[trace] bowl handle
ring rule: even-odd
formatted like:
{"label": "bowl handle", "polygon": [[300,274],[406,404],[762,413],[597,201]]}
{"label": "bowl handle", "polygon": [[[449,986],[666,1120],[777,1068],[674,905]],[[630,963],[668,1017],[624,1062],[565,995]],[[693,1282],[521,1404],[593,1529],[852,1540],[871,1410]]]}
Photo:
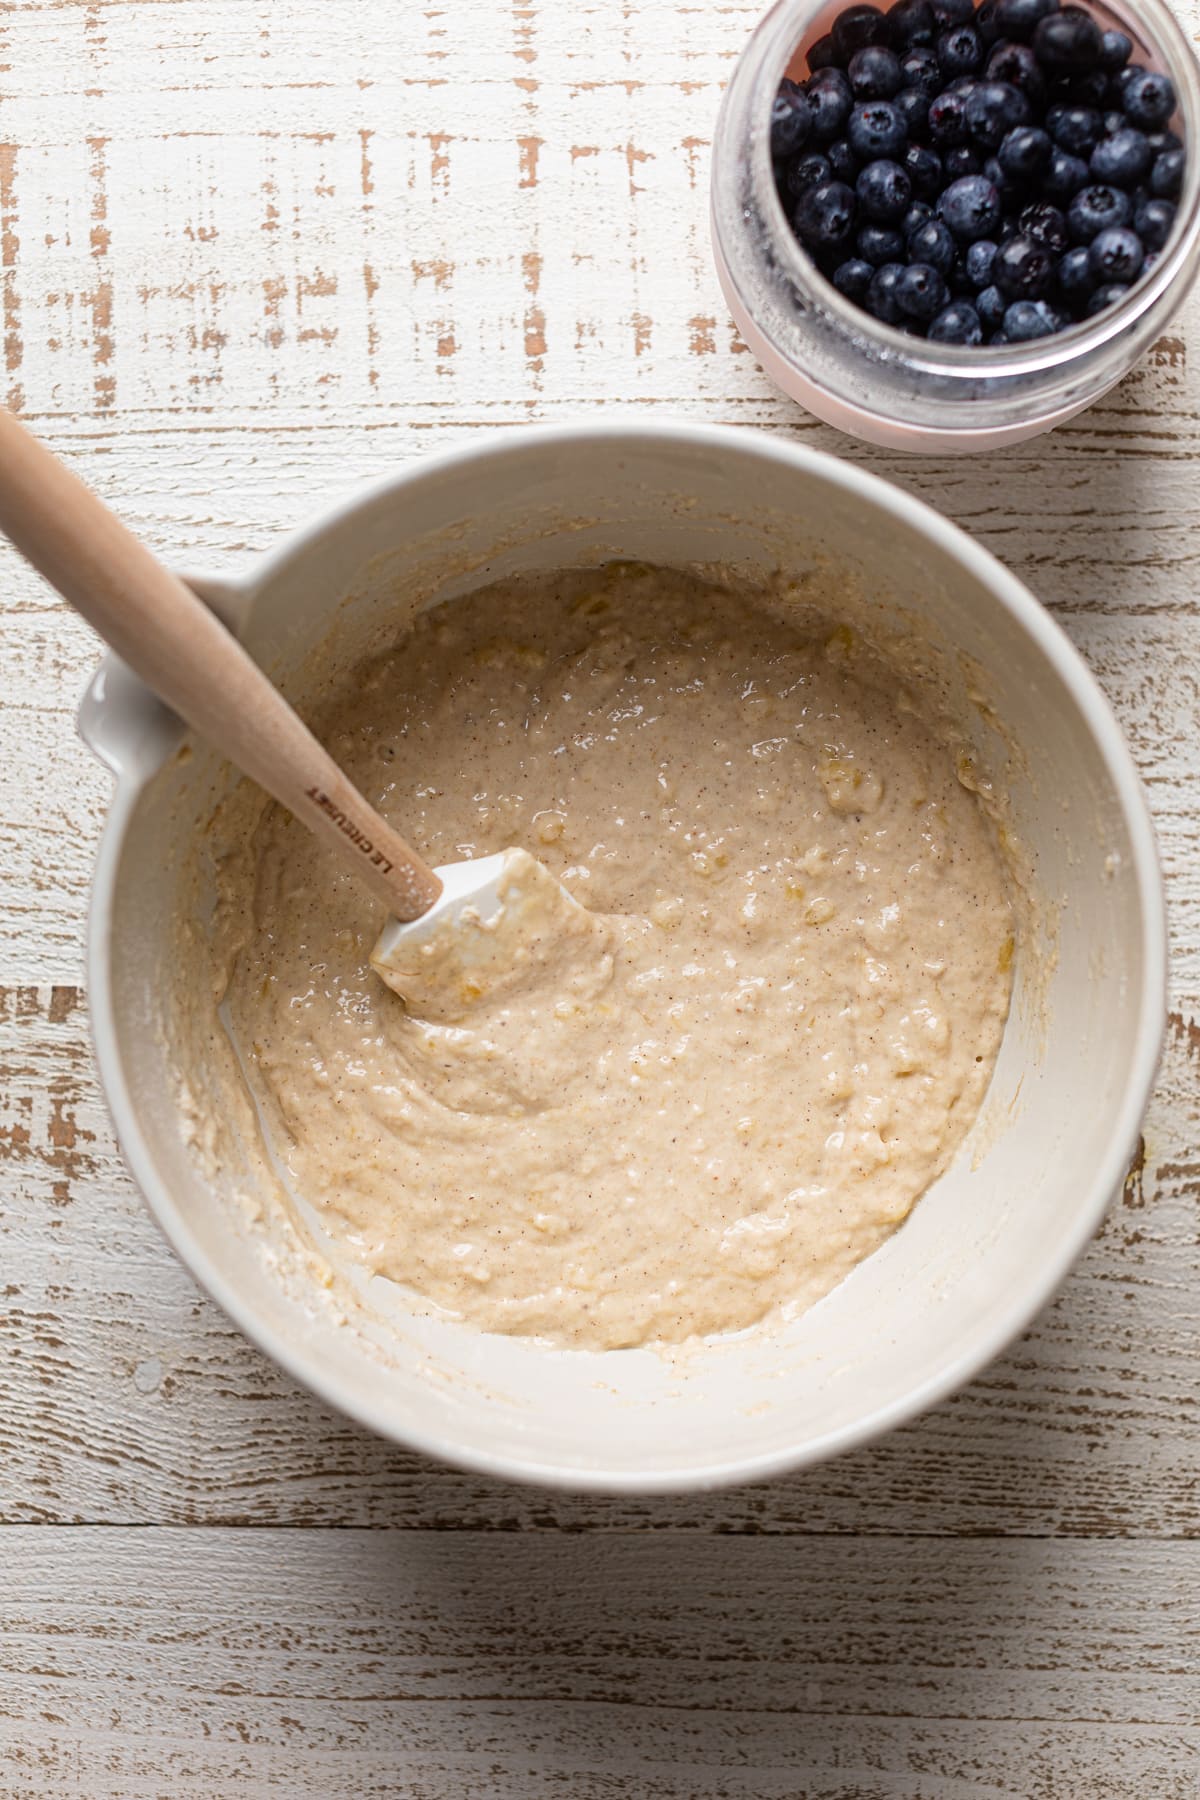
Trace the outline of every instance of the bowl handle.
{"label": "bowl handle", "polygon": [[[108,653],[90,680],[77,712],[76,725],[79,736],[96,758],[118,778],[132,775],[143,781],[157,770],[182,741],[186,730],[179,718],[113,653]],[[251,597],[250,590],[231,582],[184,575],[183,579],[235,635],[239,635]]]}

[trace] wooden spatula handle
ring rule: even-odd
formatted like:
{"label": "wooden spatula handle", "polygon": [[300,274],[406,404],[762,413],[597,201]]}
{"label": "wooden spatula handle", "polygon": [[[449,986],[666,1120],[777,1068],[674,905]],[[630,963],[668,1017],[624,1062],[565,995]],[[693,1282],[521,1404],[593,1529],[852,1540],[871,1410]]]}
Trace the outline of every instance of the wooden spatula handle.
{"label": "wooden spatula handle", "polygon": [[30,562],[100,634],[125,662],[202,736],[330,844],[396,917],[405,922],[423,914],[440,894],[440,879],[355,789],[251,658],[206,606],[120,523],[99,498],[5,411],[0,408],[0,527]]}

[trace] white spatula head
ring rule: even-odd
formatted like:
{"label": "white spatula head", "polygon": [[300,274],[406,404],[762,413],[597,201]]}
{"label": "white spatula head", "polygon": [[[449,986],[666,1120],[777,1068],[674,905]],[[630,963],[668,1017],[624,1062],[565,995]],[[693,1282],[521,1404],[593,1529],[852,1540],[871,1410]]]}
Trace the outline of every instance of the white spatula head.
{"label": "white spatula head", "polygon": [[418,1017],[447,1023],[464,1019],[477,1009],[505,1001],[517,991],[540,984],[556,1003],[582,1001],[608,984],[612,974],[611,928],[605,919],[581,906],[540,862],[521,849],[509,849],[493,856],[437,867],[443,891],[430,909],[411,924],[389,920],[375,946],[370,961],[379,975]]}

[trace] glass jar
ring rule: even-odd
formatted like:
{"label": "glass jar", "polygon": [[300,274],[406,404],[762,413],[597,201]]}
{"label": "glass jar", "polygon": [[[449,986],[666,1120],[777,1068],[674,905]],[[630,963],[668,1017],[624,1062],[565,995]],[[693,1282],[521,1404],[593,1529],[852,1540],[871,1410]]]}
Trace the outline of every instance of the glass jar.
{"label": "glass jar", "polygon": [[1135,42],[1134,59],[1171,76],[1180,102],[1175,124],[1188,155],[1175,229],[1155,268],[1119,303],[1095,319],[1035,342],[987,348],[937,344],[910,337],[880,322],[841,295],[818,271],[792,232],[775,187],[769,145],[770,111],[782,76],[807,73],[806,54],[850,0],[779,0],[755,31],[734,70],[719,116],[712,156],[711,211],[716,265],[729,307],[750,350],[782,389],[821,419],[869,442],[916,452],[981,451],[1034,437],[1079,412],[1119,382],[1180,309],[1200,266],[1200,73],[1183,32],[1163,0],[1109,0],[1088,7],[1104,28],[1119,27]]}

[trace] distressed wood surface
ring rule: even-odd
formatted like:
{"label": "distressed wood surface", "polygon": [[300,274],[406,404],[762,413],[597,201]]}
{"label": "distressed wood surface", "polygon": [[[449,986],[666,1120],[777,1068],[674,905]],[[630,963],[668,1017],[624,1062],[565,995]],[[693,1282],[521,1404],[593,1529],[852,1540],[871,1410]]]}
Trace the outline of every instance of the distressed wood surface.
{"label": "distressed wood surface", "polygon": [[[493,425],[628,408],[752,425],[848,454],[934,502],[1025,576],[1091,661],[1125,725],[1151,797],[1168,873],[1174,958],[1172,1031],[1138,1169],[1080,1268],[1028,1336],[966,1392],[871,1451],[771,1486],[681,1501],[583,1501],[517,1490],[431,1466],[332,1416],[242,1342],[163,1246],[121,1166],[91,1069],[81,952],[89,870],[107,785],[73,739],[73,708],[97,652],[91,636],[0,546],[0,1795],[267,1794],[774,1796],[1191,1796],[1197,1787],[1200,1086],[1200,373],[1189,367],[1197,303],[1116,393],[1050,438],[988,459],[907,460],[839,439],[775,395],[731,329],[710,264],[704,206],[708,147],[720,89],[760,6],[648,0],[357,6],[336,0],[13,0],[0,7],[0,392],[160,553],[187,570],[235,568],[315,507],[412,457]],[[1178,0],[1195,37],[1200,0]]]}
{"label": "distressed wood surface", "polygon": [[656,1800],[782,1800],[786,1797],[1073,1796],[1192,1800],[1188,1763],[1200,1754],[1200,1691],[1186,1590],[1200,1578],[1200,1546],[1179,1544],[959,1543],[833,1540],[705,1542],[624,1537],[497,1540],[477,1533],[42,1531],[16,1527],[17,1571],[0,1631],[0,1654],[19,1672],[18,1700],[0,1688],[0,1720],[20,1729],[9,1791],[41,1800],[76,1791],[203,1799],[258,1784],[298,1797],[417,1795],[426,1800],[497,1794],[594,1800],[620,1793]]}

